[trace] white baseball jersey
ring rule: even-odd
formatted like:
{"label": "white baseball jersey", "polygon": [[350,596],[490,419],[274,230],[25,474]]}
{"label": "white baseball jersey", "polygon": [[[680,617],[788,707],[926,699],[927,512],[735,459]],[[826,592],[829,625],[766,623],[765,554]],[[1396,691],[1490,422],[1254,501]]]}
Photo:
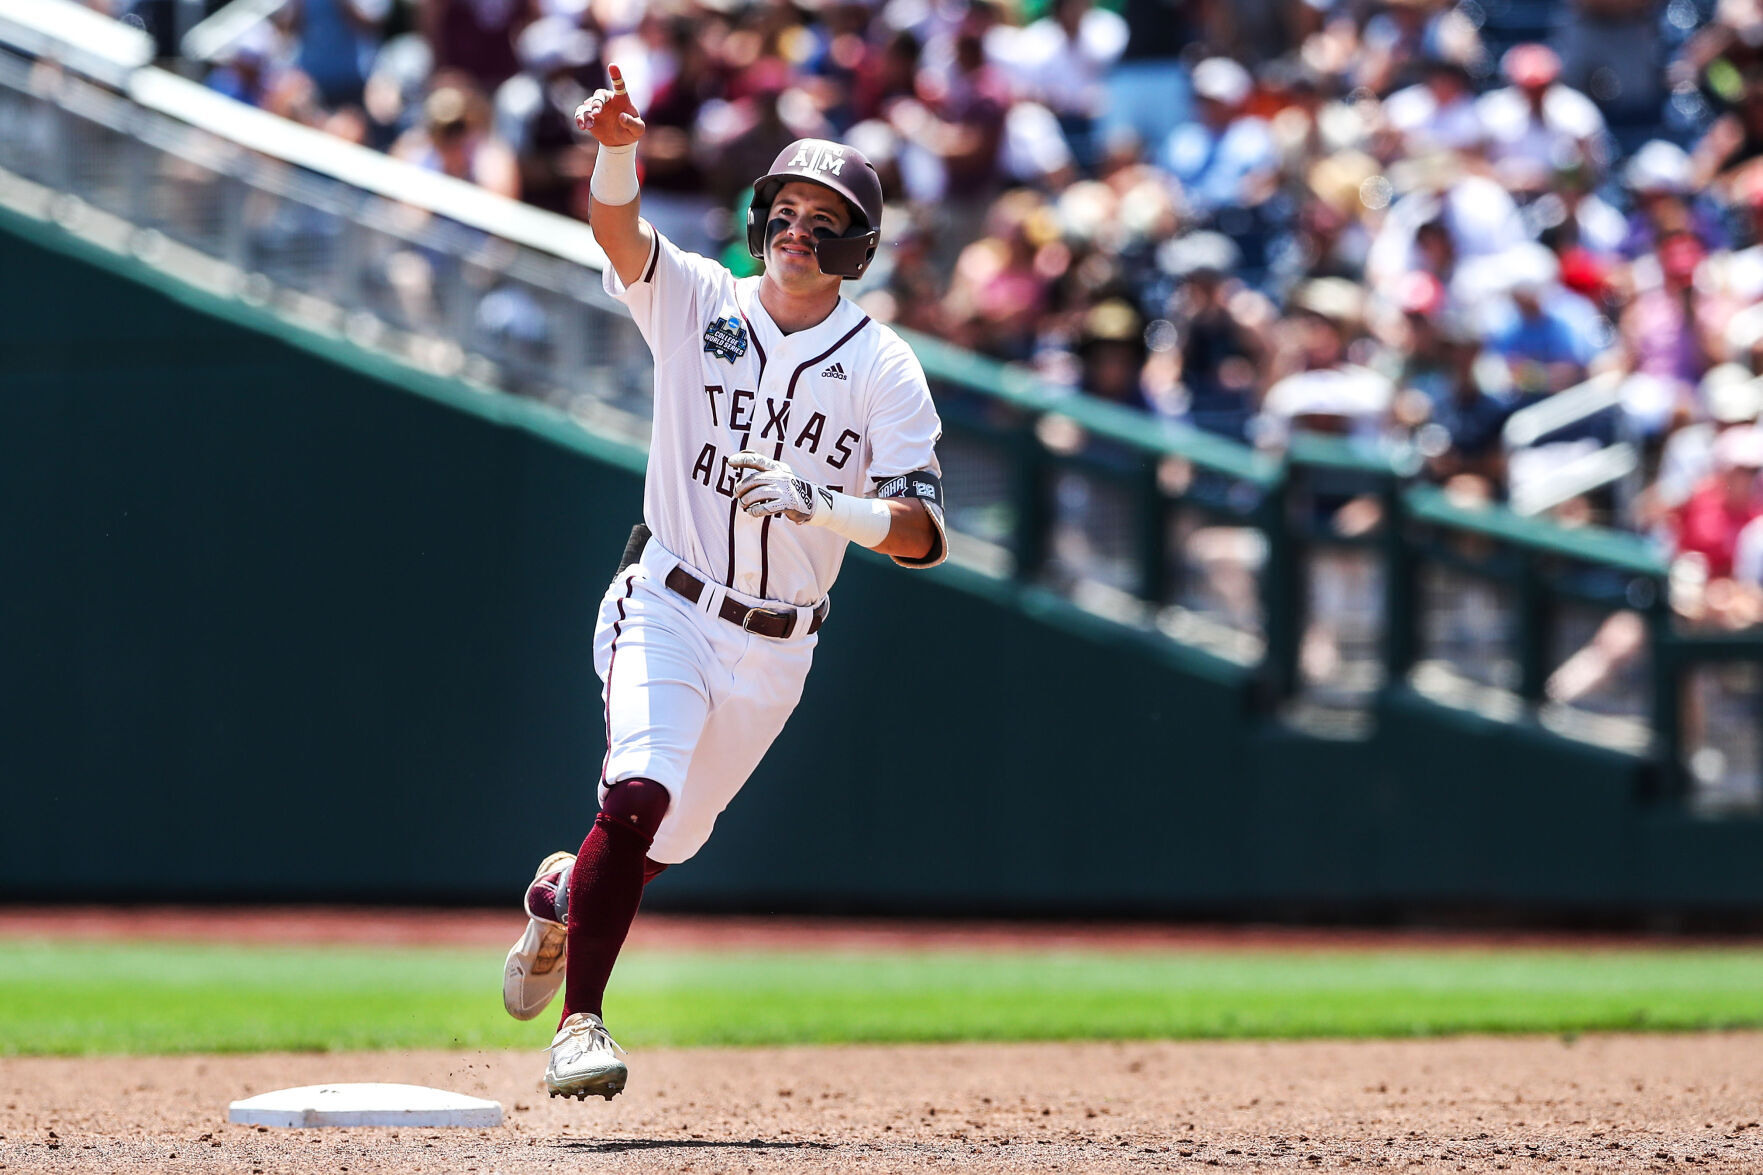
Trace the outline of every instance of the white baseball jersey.
{"label": "white baseball jersey", "polygon": [[[760,278],[737,280],[719,263],[681,251],[658,233],[641,278],[627,288],[608,266],[605,288],[627,305],[655,356],[655,408],[643,512],[653,535],[638,561],[616,578],[603,598],[595,643],[596,668],[603,680],[608,748],[600,789],[630,778],[652,779],[668,789],[671,802],[647,855],[669,865],[692,857],[709,836],[716,818],[743,785],[799,702],[819,636],[807,622],[837,576],[847,540],[831,531],[774,517],[754,520],[738,507],[728,458],[746,448],[783,461],[807,480],[858,495],[920,496],[939,525],[935,550],[909,566],[932,566],[945,556],[939,509],[906,474],[939,472],[933,448],[941,429],[921,367],[903,340],[846,299],[818,326],[785,336],[759,303]],[[744,607],[797,605],[798,621],[791,636],[778,640],[745,630],[720,615],[728,598]],[[682,567],[704,583],[695,605],[667,586],[670,571]]]}
{"label": "white baseball jersey", "polygon": [[[819,326],[785,335],[759,302],[760,277],[737,279],[717,262],[679,249],[657,232],[640,280],[626,288],[610,265],[605,271],[605,288],[627,306],[655,356],[655,405],[644,502],[645,520],[661,544],[717,583],[755,597],[806,605],[826,597],[840,568],[847,540],[824,528],[799,526],[779,517],[753,519],[738,508],[728,458],[746,448],[785,462],[808,481],[863,497],[899,475],[938,470],[934,449],[941,428],[921,366],[903,339],[844,298]],[[906,566],[934,566],[945,554],[941,539],[929,558]]]}

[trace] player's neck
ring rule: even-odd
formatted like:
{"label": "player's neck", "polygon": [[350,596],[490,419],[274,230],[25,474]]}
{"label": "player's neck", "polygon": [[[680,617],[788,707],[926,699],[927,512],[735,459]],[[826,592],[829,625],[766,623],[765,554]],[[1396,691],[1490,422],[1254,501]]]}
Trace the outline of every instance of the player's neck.
{"label": "player's neck", "polygon": [[778,329],[786,335],[813,328],[826,320],[837,308],[840,298],[840,284],[836,282],[824,285],[817,283],[812,288],[790,290],[768,275],[760,280],[759,301]]}

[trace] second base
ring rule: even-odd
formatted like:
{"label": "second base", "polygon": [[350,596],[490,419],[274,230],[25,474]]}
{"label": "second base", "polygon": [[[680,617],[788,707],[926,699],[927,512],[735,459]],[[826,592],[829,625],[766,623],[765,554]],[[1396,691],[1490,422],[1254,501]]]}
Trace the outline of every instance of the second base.
{"label": "second base", "polygon": [[230,1123],[274,1127],[492,1127],[501,1125],[504,1113],[500,1103],[435,1088],[391,1083],[343,1083],[283,1089],[232,1102],[227,1116]]}

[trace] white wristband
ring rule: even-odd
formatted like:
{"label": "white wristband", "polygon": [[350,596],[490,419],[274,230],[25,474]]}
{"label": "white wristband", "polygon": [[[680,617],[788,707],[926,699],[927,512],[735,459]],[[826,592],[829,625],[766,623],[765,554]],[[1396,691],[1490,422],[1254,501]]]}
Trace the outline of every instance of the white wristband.
{"label": "white wristband", "polygon": [[815,493],[824,493],[825,509],[816,510],[808,519],[809,525],[824,527],[864,547],[874,548],[887,538],[892,526],[890,510],[884,500],[858,497],[833,490],[823,490],[817,487]]}
{"label": "white wristband", "polygon": [[593,199],[605,205],[625,205],[636,199],[639,193],[635,162],[636,145],[632,143],[616,147],[600,146],[590,184],[590,192]]}

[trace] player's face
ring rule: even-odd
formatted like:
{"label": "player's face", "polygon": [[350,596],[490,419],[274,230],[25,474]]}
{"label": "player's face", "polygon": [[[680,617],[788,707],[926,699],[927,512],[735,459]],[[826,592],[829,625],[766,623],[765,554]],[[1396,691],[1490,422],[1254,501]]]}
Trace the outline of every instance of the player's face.
{"label": "player's face", "polygon": [[851,214],[842,197],[818,184],[794,181],[783,186],[774,200],[768,217],[766,261],[768,274],[787,288],[840,282],[838,277],[821,273],[814,250],[817,234],[840,236],[851,226]]}

